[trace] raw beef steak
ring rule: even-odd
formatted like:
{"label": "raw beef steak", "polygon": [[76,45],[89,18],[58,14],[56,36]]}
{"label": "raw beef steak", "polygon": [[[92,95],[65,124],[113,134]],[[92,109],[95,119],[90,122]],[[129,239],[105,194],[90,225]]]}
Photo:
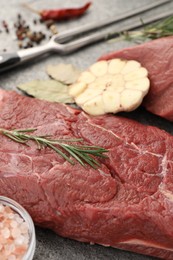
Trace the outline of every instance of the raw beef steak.
{"label": "raw beef steak", "polygon": [[21,128],[37,128],[36,135],[51,135],[55,138],[82,138],[89,145],[98,145],[109,150],[108,158],[101,161],[101,167],[96,170],[89,166],[83,167],[78,163],[73,166],[48,148],[38,151],[36,144],[31,142],[29,147],[15,142],[0,134],[0,195],[8,196],[22,204],[29,212],[37,225],[52,229],[60,235],[81,241],[101,244],[172,260],[173,254],[173,137],[167,133],[154,127],[146,126],[128,119],[114,116],[108,116],[90,117],[83,113],[61,104],[51,103],[23,96],[16,93],[0,90],[0,127],[8,129]]}
{"label": "raw beef steak", "polygon": [[148,70],[151,83],[151,87],[148,94],[144,100],[143,104],[147,110],[153,113],[169,120],[173,122],[173,56],[172,52],[173,48],[173,37],[168,37],[162,38],[155,40],[136,46],[128,48],[102,56],[101,59],[106,59],[119,58],[131,60],[137,60]]}

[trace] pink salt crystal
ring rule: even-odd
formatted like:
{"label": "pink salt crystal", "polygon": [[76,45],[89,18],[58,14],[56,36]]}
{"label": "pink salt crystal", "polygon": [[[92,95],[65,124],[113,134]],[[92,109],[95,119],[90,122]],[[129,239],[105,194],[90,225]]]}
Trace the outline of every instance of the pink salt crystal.
{"label": "pink salt crystal", "polygon": [[3,228],[4,225],[3,222],[0,222],[0,229]]}
{"label": "pink salt crystal", "polygon": [[4,246],[6,255],[8,256],[12,254],[15,249],[15,245],[13,244],[8,244]]}
{"label": "pink salt crystal", "polygon": [[19,224],[23,222],[23,220],[18,214],[14,214],[14,219],[18,222],[16,223],[20,223]]}
{"label": "pink salt crystal", "polygon": [[12,228],[16,228],[18,225],[18,223],[14,220],[12,220],[10,224],[10,225]]}
{"label": "pink salt crystal", "polygon": [[11,235],[13,238],[17,238],[20,234],[21,233],[19,228],[18,227],[18,226],[14,228],[13,227],[11,231]]}
{"label": "pink salt crystal", "polygon": [[2,236],[6,239],[8,239],[10,236],[10,231],[8,227],[4,227],[4,228],[1,232]]}
{"label": "pink salt crystal", "polygon": [[9,213],[8,216],[9,219],[14,219],[14,213]]}
{"label": "pink salt crystal", "polygon": [[22,235],[18,236],[15,240],[15,244],[17,245],[21,245],[24,244],[24,240],[25,242],[24,238],[26,238]]}
{"label": "pink salt crystal", "polygon": [[1,214],[4,210],[4,208],[2,204],[0,204],[0,212]]}
{"label": "pink salt crystal", "polygon": [[26,222],[24,222],[20,225],[20,229],[23,234],[29,233],[28,232],[28,227]]}
{"label": "pink salt crystal", "polygon": [[29,242],[29,235],[27,223],[15,212],[9,207],[8,206],[4,206],[0,203],[0,260],[21,260],[27,250]]}
{"label": "pink salt crystal", "polygon": [[6,213],[10,213],[13,212],[9,206],[5,206],[5,211]]}
{"label": "pink salt crystal", "polygon": [[5,240],[1,233],[0,231],[0,245],[2,245],[6,244],[6,238]]}
{"label": "pink salt crystal", "polygon": [[21,246],[16,247],[15,251],[14,252],[15,255],[20,255],[25,253],[27,248],[27,247],[23,245]]}
{"label": "pink salt crystal", "polygon": [[15,255],[14,254],[9,256],[8,256],[7,260],[16,260],[17,259]]}

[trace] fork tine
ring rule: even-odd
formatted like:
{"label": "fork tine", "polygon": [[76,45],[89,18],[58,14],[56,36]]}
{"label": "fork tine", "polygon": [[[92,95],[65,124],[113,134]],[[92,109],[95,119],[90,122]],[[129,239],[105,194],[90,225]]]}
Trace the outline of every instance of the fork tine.
{"label": "fork tine", "polygon": [[70,39],[71,37],[79,35],[79,34],[94,30],[100,28],[107,26],[114,23],[119,22],[131,17],[135,16],[144,12],[160,6],[165,4],[171,2],[171,0],[157,0],[157,2],[154,2],[147,5],[145,5],[134,10],[127,11],[127,12],[116,16],[116,19],[115,17],[101,21],[92,23],[87,25],[78,27],[61,33],[54,37],[54,40],[60,43],[62,43]]}
{"label": "fork tine", "polygon": [[[111,32],[96,32],[87,36],[83,37],[68,43],[61,45],[63,46],[62,53],[67,54],[76,50],[80,48],[90,44],[101,40],[108,39],[114,36],[118,36],[121,33],[125,31],[129,31],[137,28],[142,26],[141,20],[139,16],[137,21],[132,21],[129,20],[129,21],[128,25],[122,25],[121,27],[120,25],[118,30],[114,32],[110,31]],[[144,24],[146,25],[150,23],[155,22],[159,20],[169,16],[172,15],[172,10],[167,10],[169,11],[164,12],[154,16],[155,17],[149,17],[145,19],[143,19]]]}

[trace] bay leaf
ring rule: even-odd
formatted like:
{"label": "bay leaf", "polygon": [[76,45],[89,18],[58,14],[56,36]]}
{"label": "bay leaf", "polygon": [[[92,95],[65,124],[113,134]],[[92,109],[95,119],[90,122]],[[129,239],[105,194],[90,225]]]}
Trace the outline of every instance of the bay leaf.
{"label": "bay leaf", "polygon": [[29,82],[21,84],[17,86],[18,88],[19,89],[23,91],[29,95],[33,96],[33,97],[49,101],[53,102],[66,103],[74,103],[74,101],[70,95],[69,97],[68,90],[68,86],[63,84],[62,83],[55,80],[34,80]]}
{"label": "bay leaf", "polygon": [[54,79],[59,81],[68,85],[75,83],[79,77],[81,71],[79,70],[71,64],[65,64],[61,63],[57,65],[49,65],[46,70],[49,76]]}

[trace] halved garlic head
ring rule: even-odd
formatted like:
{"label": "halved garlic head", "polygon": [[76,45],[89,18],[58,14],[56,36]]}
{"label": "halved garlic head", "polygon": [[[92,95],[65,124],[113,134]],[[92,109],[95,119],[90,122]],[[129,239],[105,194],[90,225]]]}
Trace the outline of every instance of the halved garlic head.
{"label": "halved garlic head", "polygon": [[122,111],[131,111],[137,108],[141,103],[144,97],[148,92],[150,84],[148,77],[148,73],[146,69],[137,61],[131,60],[113,59],[109,61],[101,61],[97,62],[90,67],[87,71],[82,72],[76,83],[75,83],[69,87],[69,94],[74,98],[76,103],[86,112],[91,115],[101,115],[107,113],[116,113]]}

